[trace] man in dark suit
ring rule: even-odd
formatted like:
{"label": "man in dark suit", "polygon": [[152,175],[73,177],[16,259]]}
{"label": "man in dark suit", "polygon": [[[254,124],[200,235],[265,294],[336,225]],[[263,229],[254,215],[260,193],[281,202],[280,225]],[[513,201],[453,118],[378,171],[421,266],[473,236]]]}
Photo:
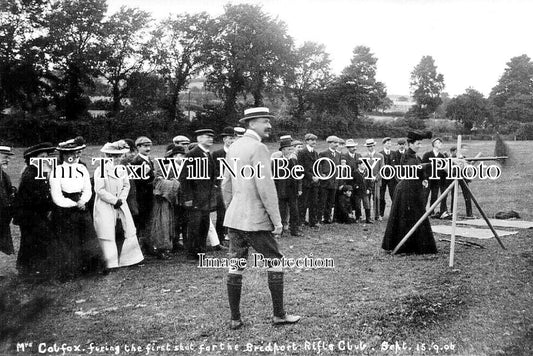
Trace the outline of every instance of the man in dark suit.
{"label": "man in dark suit", "polygon": [[395,158],[397,163],[395,164],[399,165],[403,165],[403,162],[406,151],[406,140],[403,138],[399,138],[397,141],[398,150],[394,151],[393,152],[396,157]]}
{"label": "man in dark suit", "polygon": [[[428,195],[430,195],[430,206],[438,199],[439,193],[442,194],[446,188],[446,172],[441,171],[438,178],[428,180],[428,189],[424,201],[427,202]],[[422,163],[430,163],[432,158],[443,158],[447,157],[441,152],[442,142],[441,138],[437,137],[432,140],[432,145],[433,149],[425,153],[422,158]],[[436,213],[431,217],[436,218],[446,218],[449,214],[447,211],[447,201],[446,197],[442,200],[441,200],[439,213]]]}
{"label": "man in dark suit", "polygon": [[313,170],[313,165],[318,159],[318,154],[315,150],[317,139],[316,135],[309,133],[304,136],[304,138],[306,145],[302,150],[298,152],[297,157],[298,164],[302,166],[304,171],[304,175],[302,181],[302,194],[300,197],[299,204],[300,222],[304,223],[307,210],[309,210],[309,218],[308,223],[311,228],[317,228],[318,218],[318,206],[319,178],[314,175]]}
{"label": "man in dark suit", "polygon": [[[397,181],[395,174],[393,178],[387,179],[383,177],[382,178],[379,194],[380,204],[380,217],[383,218],[385,209],[386,202],[385,198],[387,187],[391,201],[393,200],[393,196]],[[396,154],[391,150],[392,142],[390,137],[385,137],[382,141],[383,146],[383,150],[380,152],[383,157],[383,165],[387,165],[393,167],[399,164],[396,160]]]}
{"label": "man in dark suit", "polygon": [[206,249],[206,240],[210,224],[210,212],[216,209],[216,195],[217,193],[215,171],[215,162],[209,150],[213,143],[214,131],[210,129],[200,129],[195,132],[198,142],[197,146],[187,153],[185,163],[182,170],[180,178],[183,194],[184,206],[189,210],[189,224],[187,229],[188,233],[186,244],[186,248],[189,255],[189,259],[194,260],[198,259],[198,253],[205,253]]}
{"label": "man in dark suit", "polygon": [[[302,192],[302,182],[294,177],[290,176],[287,178],[283,178],[275,179],[275,184],[278,196],[279,206],[282,223],[286,226],[286,221],[283,220],[287,215],[288,210],[289,229],[292,236],[303,236],[299,231],[298,197]],[[283,156],[275,159],[286,162],[284,166],[291,173],[296,163],[296,159],[291,157],[294,149],[291,142],[291,139],[284,139],[286,140],[281,140],[279,149]],[[282,166],[280,161],[277,166]]]}
{"label": "man in dark suit", "polygon": [[[249,247],[253,247],[258,253],[269,259],[281,259],[283,256],[280,251],[274,235],[280,235],[283,228],[280,215],[277,194],[270,167],[271,160],[269,150],[261,140],[269,137],[271,129],[270,120],[273,116],[269,112],[268,108],[252,108],[246,110],[240,122],[248,124],[248,131],[231,146],[227,156],[229,160],[237,159],[236,163],[238,172],[245,166],[255,167],[260,166],[264,167],[261,178],[250,179],[239,173],[233,176],[226,170],[223,181],[222,190],[227,209],[224,223],[228,228],[230,239],[229,257],[237,261],[248,258]],[[273,321],[275,325],[296,323],[300,320],[299,316],[287,314],[284,308],[284,275],[281,264],[276,266],[268,262],[268,286],[271,294],[273,309]],[[228,296],[231,314],[230,329],[238,329],[244,325],[241,319],[240,304],[242,285],[242,275],[245,266],[240,265],[229,269],[227,281]]]}
{"label": "man in dark suit", "polygon": [[[342,159],[346,160],[346,164],[350,167],[350,171],[352,172],[352,178],[355,176],[353,174],[357,168],[357,162],[361,156],[357,152],[357,143],[352,139],[347,139],[345,147],[346,145],[347,152],[341,155],[341,161]],[[352,210],[355,210],[355,194],[350,195],[350,199],[352,206]],[[352,184],[350,184],[354,189],[353,180],[352,180]]]}
{"label": "man in dark suit", "polygon": [[335,202],[335,197],[338,185],[336,170],[340,163],[340,153],[336,152],[339,142],[339,138],[336,136],[330,136],[325,140],[328,144],[328,149],[319,154],[319,159],[323,159],[319,165],[319,171],[322,177],[328,177],[330,178],[320,180],[320,207],[323,218],[322,223],[329,224],[332,222],[331,215]]}
{"label": "man in dark suit", "polygon": [[[134,220],[141,246],[146,249],[145,241],[150,232],[148,229],[150,216],[153,203],[153,182],[155,177],[154,168],[154,163],[150,155],[152,145],[152,141],[148,137],[142,136],[137,138],[135,142],[138,152],[131,162],[131,166],[141,166],[137,171],[138,174],[145,172],[144,176],[140,179],[135,180],[137,204],[138,206],[138,215],[134,216]],[[146,251],[145,252],[151,253],[155,251]]]}
{"label": "man in dark suit", "polygon": [[[236,140],[236,135],[233,127],[225,127],[221,135],[223,140],[223,144],[224,144],[222,148],[213,152],[212,156],[214,160],[215,164],[215,175],[217,178],[217,209],[216,230],[221,244],[225,244],[225,238],[227,234],[227,229],[223,225],[225,214],[225,206],[220,188],[222,180],[222,176],[220,170],[221,164],[220,160],[225,159],[230,146]],[[226,163],[230,164],[229,162]]]}

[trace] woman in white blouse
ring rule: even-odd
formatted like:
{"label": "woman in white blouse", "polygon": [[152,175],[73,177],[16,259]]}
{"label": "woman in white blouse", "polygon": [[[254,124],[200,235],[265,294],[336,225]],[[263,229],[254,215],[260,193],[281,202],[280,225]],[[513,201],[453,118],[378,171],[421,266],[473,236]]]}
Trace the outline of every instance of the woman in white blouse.
{"label": "woman in white blouse", "polygon": [[86,205],[92,195],[89,171],[85,166],[78,161],[82,151],[86,146],[82,137],[76,138],[60,143],[56,149],[59,153],[59,161],[57,166],[53,171],[49,179],[50,183],[51,195],[54,205],[52,213],[52,224],[58,243],[56,261],[58,277],[63,280],[73,278],[85,273],[99,271],[105,268],[102,257],[102,253],[97,241],[91,214]]}
{"label": "woman in white blouse", "polygon": [[[109,269],[133,265],[139,263],[144,259],[137,238],[134,222],[126,200],[130,189],[130,184],[125,167],[116,165],[122,157],[129,149],[125,141],[121,140],[113,143],[106,143],[100,151],[109,159],[103,166],[99,164],[94,173],[94,188],[96,195],[94,207],[94,224],[100,245],[102,247],[107,268]],[[121,225],[124,235],[124,241],[119,255],[116,240],[117,223]]]}

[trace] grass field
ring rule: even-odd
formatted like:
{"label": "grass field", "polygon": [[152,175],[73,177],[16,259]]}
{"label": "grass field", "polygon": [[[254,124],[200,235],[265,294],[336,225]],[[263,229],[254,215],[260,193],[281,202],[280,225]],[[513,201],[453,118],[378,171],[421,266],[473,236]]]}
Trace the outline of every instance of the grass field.
{"label": "grass field", "polygon": [[[456,245],[455,267],[448,267],[449,244],[438,240],[444,235],[435,235],[440,253],[426,256],[391,256],[380,249],[387,218],[383,221],[370,225],[326,225],[318,231],[304,230],[304,238],[283,237],[278,241],[286,257],[332,257],[336,261],[334,269],[292,269],[286,271],[286,310],[303,316],[301,322],[293,326],[273,327],[270,322],[271,306],[265,271],[254,269],[246,270],[241,307],[245,328],[231,332],[227,327],[229,316],[225,281],[226,271],[221,269],[199,269],[179,253],[167,262],[148,258],[144,266],[120,270],[105,276],[94,276],[67,283],[33,283],[16,276],[14,256],[0,256],[1,291],[0,320],[0,354],[31,354],[44,349],[44,353],[61,354],[63,350],[53,351],[54,344],[79,345],[81,351],[66,350],[67,354],[114,354],[118,346],[120,355],[172,354],[299,355],[327,354],[404,355],[533,355],[533,242],[531,230],[521,230],[518,234],[501,238],[508,250],[502,250],[495,240],[472,240],[483,245],[485,249]],[[526,220],[532,220],[533,176],[530,154],[533,142],[508,142],[513,157],[497,181],[474,181],[469,185],[489,216],[506,209],[516,210]],[[469,154],[493,155],[494,143],[471,141]],[[7,170],[16,183],[21,171],[21,149]],[[91,147],[85,151],[85,157],[97,156],[98,148]],[[156,146],[153,155],[162,154],[164,147]],[[459,198],[459,212],[464,213],[463,200]],[[12,227],[18,245],[18,228]],[[361,153],[363,140],[358,140]]]}

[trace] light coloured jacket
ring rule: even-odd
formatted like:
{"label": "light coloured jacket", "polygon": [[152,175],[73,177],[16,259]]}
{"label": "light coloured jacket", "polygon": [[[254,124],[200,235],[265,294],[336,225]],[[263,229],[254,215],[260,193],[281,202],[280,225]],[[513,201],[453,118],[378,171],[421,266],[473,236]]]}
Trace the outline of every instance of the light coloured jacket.
{"label": "light coloured jacket", "polygon": [[[127,203],[127,198],[130,187],[130,183],[126,173],[124,171],[121,177],[114,177],[108,170],[106,178],[101,178],[100,167],[97,167],[94,174],[94,189],[96,194],[93,213],[95,230],[99,239],[108,240],[114,240],[115,236],[115,228],[117,217],[121,220],[126,238],[136,237],[136,230],[132,216]],[[120,209],[115,209],[114,206],[119,199],[123,200]],[[107,165],[106,168],[111,168]]]}
{"label": "light coloured jacket", "polygon": [[[229,166],[234,167],[233,158],[238,159],[235,165],[235,178],[228,169],[225,169],[224,179],[222,183],[222,192],[225,204],[227,208],[224,222],[224,226],[244,231],[273,231],[275,226],[282,226],[280,215],[277,194],[274,182],[272,178],[270,153],[266,145],[262,143],[255,135],[248,130],[244,135],[230,146],[226,159]],[[254,167],[254,172],[259,162],[262,166],[261,171],[262,178],[258,178],[257,174],[251,179],[244,178],[241,174],[241,167],[248,165]],[[245,169],[246,177],[250,173],[250,169]]]}

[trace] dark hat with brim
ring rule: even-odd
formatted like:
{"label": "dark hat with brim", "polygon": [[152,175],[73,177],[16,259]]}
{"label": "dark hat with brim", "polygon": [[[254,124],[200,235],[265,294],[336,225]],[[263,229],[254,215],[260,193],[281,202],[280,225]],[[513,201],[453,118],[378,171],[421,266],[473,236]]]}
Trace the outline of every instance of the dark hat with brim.
{"label": "dark hat with brim", "polygon": [[384,144],[389,141],[391,141],[391,138],[390,137],[386,137],[382,139],[382,144]]}
{"label": "dark hat with brim", "polygon": [[233,127],[225,127],[220,135],[221,137],[234,136],[236,135],[235,131]]}
{"label": "dark hat with brim", "polygon": [[200,130],[196,130],[195,133],[196,136],[206,135],[214,137],[215,135],[214,130],[210,129],[198,129]]}
{"label": "dark hat with brim", "polygon": [[8,155],[14,155],[10,146],[0,145],[0,153]]}
{"label": "dark hat with brim", "polygon": [[59,144],[56,148],[56,150],[63,152],[71,152],[81,150],[86,148],[85,140],[80,136],[77,137],[64,142],[59,143]]}
{"label": "dark hat with brim", "polygon": [[292,147],[292,141],[288,139],[284,140],[282,140],[280,141],[280,145],[279,149],[280,151],[284,148],[288,147]]}
{"label": "dark hat with brim", "polygon": [[177,154],[185,154],[185,149],[183,146],[172,144],[171,144],[167,146],[166,151],[164,155],[165,158],[168,158],[173,156]]}
{"label": "dark hat with brim", "polygon": [[274,118],[274,116],[270,114],[269,109],[265,107],[257,107],[255,108],[250,108],[245,110],[244,113],[244,117],[239,120],[239,122],[244,123],[252,119],[261,118]]}
{"label": "dark hat with brim", "polygon": [[407,139],[411,141],[419,141],[425,139],[429,139],[432,137],[432,133],[429,131],[424,131],[417,130],[413,131],[409,131],[407,135]]}
{"label": "dark hat with brim", "polygon": [[36,156],[44,152],[51,153],[55,151],[55,147],[49,142],[44,142],[30,147],[24,151],[23,156],[25,158],[35,157]]}

